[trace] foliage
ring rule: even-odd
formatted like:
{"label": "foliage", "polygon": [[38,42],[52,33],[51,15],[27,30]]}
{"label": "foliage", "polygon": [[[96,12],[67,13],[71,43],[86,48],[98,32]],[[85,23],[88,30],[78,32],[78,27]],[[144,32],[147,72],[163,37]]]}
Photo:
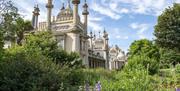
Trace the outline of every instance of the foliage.
{"label": "foliage", "polygon": [[173,68],[168,68],[170,69],[161,69],[158,74],[160,76],[155,78],[157,79],[158,77],[159,82],[158,87],[161,88],[173,88],[177,87],[180,83],[180,74],[176,72],[177,71]]}
{"label": "foliage", "polygon": [[104,69],[99,69],[101,68],[97,69],[84,69],[83,72],[85,79],[84,77],[84,81],[87,81],[91,84],[89,85],[93,85],[94,86],[96,82],[97,84],[97,80],[98,81],[101,79],[107,79],[111,80],[114,79],[114,74],[117,72],[113,71],[109,71]]}
{"label": "foliage", "polygon": [[15,22],[16,30],[17,40],[17,44],[20,45],[22,44],[22,41],[24,37],[24,33],[25,31],[29,31],[33,29],[33,28],[30,21],[24,21],[24,19],[20,17],[18,18],[17,18]]}
{"label": "foliage", "polygon": [[158,72],[159,67],[159,63],[160,55],[159,50],[155,45],[154,43],[153,45],[153,42],[146,39],[141,39],[143,40],[134,41],[131,45],[129,51],[128,64],[126,68],[129,69],[134,69],[134,67],[136,67],[138,65],[143,65],[145,69],[146,68],[147,70],[147,68],[149,69],[149,73],[152,74],[154,74]]}
{"label": "foliage", "polygon": [[36,32],[38,33],[28,35],[26,38],[26,40],[24,44],[22,45],[24,46],[31,49],[39,48],[43,55],[48,57],[52,59],[55,62],[61,65],[62,66],[67,65],[65,66],[74,67],[78,67],[82,65],[82,60],[81,60],[79,55],[76,53],[68,53],[63,50],[57,46],[57,43],[53,36],[50,32]]}
{"label": "foliage", "polygon": [[5,40],[11,40],[9,41],[15,42],[15,36],[16,30],[14,28],[16,27],[14,23],[16,20],[16,19],[20,17],[18,13],[18,9],[15,7],[11,1],[8,1],[4,7],[5,7],[5,8],[1,14],[1,19],[2,17],[1,21],[2,20],[0,23],[2,24],[0,24],[1,28],[2,32],[3,30],[3,34],[5,38]]}
{"label": "foliage", "polygon": [[154,35],[156,36],[156,45],[157,43],[160,47],[169,49],[178,50],[180,53],[180,4],[176,4],[176,3],[171,7],[167,8],[158,18],[158,22],[156,26],[155,27],[155,31]]}
{"label": "foliage", "polygon": [[4,50],[3,48],[4,44],[3,39],[3,35],[0,27],[0,60],[2,60],[2,58]]}
{"label": "foliage", "polygon": [[151,73],[151,75],[157,73],[159,69],[159,61],[156,60],[143,55],[138,55],[140,56],[135,56],[132,58],[128,60],[128,63],[125,67],[125,69],[137,69],[137,67],[135,66],[141,65],[145,68],[148,69],[150,75]]}
{"label": "foliage", "polygon": [[17,38],[17,44],[21,45],[21,43],[24,37],[24,32],[27,31],[32,30],[33,28],[30,21],[24,21],[24,19],[18,14],[18,10],[13,4],[11,1],[6,1],[2,0],[0,3],[4,4],[2,5],[1,6],[1,20],[3,21],[0,21],[1,25],[0,24],[1,28],[1,31],[2,29],[5,40],[7,40],[15,43],[16,41]]}
{"label": "foliage", "polygon": [[138,40],[133,42],[130,47],[129,52],[129,58],[130,58],[137,55],[144,55],[149,57],[150,58],[157,59],[158,60],[160,56],[158,48],[154,45],[156,44],[153,44],[153,42],[146,39],[141,39],[143,40]]}
{"label": "foliage", "polygon": [[176,66],[175,71],[180,74],[180,64],[179,64],[177,65]]}
{"label": "foliage", "polygon": [[[7,55],[6,53],[7,58],[0,62],[0,90],[3,91],[38,91],[42,90],[47,91],[56,91],[62,88],[66,89],[63,86],[68,86],[67,85],[65,79],[64,79],[67,75],[63,68],[49,60],[49,58],[47,58],[41,54],[41,53],[38,49],[36,52],[32,53],[30,52],[26,49],[22,47],[16,47],[9,49]],[[62,87],[62,84],[65,84],[63,85]]]}
{"label": "foliage", "polygon": [[122,71],[115,74],[115,80],[114,80],[103,79],[101,80],[102,86],[103,91],[133,91],[131,90],[136,91],[154,91],[151,89],[155,89],[151,87],[153,85],[150,82],[148,73],[143,67],[139,65],[138,68],[140,69],[135,69],[131,70],[131,69],[125,71],[125,70]]}
{"label": "foliage", "polygon": [[180,53],[177,52],[173,50],[161,49],[160,54],[161,52],[160,63],[160,67],[163,68],[170,68],[171,65],[175,65],[174,66],[179,63],[180,63]]}
{"label": "foliage", "polygon": [[0,9],[0,14],[4,13],[5,12],[10,9],[12,8],[10,8],[12,1],[10,0],[1,0],[0,3],[1,4]]}

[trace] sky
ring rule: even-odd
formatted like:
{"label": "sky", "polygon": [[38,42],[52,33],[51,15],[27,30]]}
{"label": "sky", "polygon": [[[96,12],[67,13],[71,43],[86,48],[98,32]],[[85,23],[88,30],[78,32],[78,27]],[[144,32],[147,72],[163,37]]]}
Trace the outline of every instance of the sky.
{"label": "sky", "polygon": [[[90,12],[89,16],[88,27],[88,31],[92,31],[98,35],[99,30],[101,32],[105,29],[109,34],[109,38],[110,46],[118,45],[123,51],[128,52],[128,49],[131,44],[134,40],[145,39],[147,39],[151,40],[155,39],[154,35],[153,37],[154,27],[157,23],[158,16],[169,6],[172,6],[174,2],[176,3],[180,3],[180,0],[87,0],[87,2],[89,6],[89,12]],[[32,14],[33,8],[35,4],[38,4],[40,8],[40,12],[39,21],[40,22],[46,21],[46,15],[47,10],[45,7],[47,0],[12,0],[19,9],[19,13],[23,15],[25,19],[31,20],[32,18]],[[57,16],[58,12],[59,13],[63,2],[66,6],[68,0],[53,0],[54,7],[52,13],[53,16]],[[81,4],[79,6],[79,13],[81,16],[82,10],[82,5],[84,4],[84,0],[81,0]],[[82,17],[81,20],[83,20]]]}

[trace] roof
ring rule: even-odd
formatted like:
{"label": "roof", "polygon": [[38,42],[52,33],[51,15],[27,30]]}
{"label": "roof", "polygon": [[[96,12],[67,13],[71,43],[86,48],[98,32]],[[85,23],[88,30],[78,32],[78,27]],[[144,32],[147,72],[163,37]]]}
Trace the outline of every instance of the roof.
{"label": "roof", "polygon": [[101,38],[99,38],[94,41],[96,45],[97,43],[100,44],[104,44],[104,40]]}

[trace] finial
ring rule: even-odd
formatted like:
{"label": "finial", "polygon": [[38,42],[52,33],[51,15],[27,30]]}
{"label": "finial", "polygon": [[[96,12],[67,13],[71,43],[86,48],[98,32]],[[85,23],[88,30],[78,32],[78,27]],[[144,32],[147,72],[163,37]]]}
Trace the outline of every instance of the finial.
{"label": "finial", "polygon": [[104,35],[106,32],[106,30],[104,26]]}
{"label": "finial", "polygon": [[61,10],[64,10],[65,9],[64,4],[63,2]]}
{"label": "finial", "polygon": [[88,9],[88,5],[86,1],[86,0],[85,1],[85,2],[83,6],[84,9],[82,13],[84,15],[88,15],[89,14]]}
{"label": "finial", "polygon": [[80,0],[72,0],[72,3],[75,4],[80,4]]}
{"label": "finial", "polygon": [[99,30],[99,39],[100,37],[101,32]]}
{"label": "finial", "polygon": [[53,16],[53,22],[55,22],[55,16]]}
{"label": "finial", "polygon": [[83,8],[88,8],[88,6],[86,0],[85,1],[85,5],[84,3]]}
{"label": "finial", "polygon": [[38,4],[37,0],[35,0],[34,4],[35,3],[36,6]]}
{"label": "finial", "polygon": [[96,38],[96,35],[94,30],[94,38]]}
{"label": "finial", "polygon": [[70,9],[71,8],[70,4],[70,0],[68,0],[68,3],[66,9]]}
{"label": "finial", "polygon": [[90,31],[90,35],[92,35],[92,31]]}

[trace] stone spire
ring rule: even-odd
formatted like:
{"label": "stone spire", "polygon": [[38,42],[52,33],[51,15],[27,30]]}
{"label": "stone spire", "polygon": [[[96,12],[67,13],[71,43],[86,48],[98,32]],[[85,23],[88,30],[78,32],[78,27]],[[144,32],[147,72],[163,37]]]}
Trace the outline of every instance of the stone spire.
{"label": "stone spire", "polygon": [[104,48],[105,54],[104,54],[106,61],[106,67],[108,70],[109,66],[109,41],[108,34],[105,29],[105,27],[103,33],[103,38],[105,42],[104,44]]}
{"label": "stone spire", "polygon": [[72,0],[73,6],[73,19],[74,29],[76,30],[77,29],[78,17],[78,5],[80,4],[80,0]]}
{"label": "stone spire", "polygon": [[96,40],[96,33],[94,31],[93,40]]}
{"label": "stone spire", "polygon": [[90,40],[90,47],[92,51],[93,49],[93,41],[92,43],[93,39],[93,34],[91,30],[90,34],[90,38],[89,36]]}
{"label": "stone spire", "polygon": [[47,18],[48,30],[51,30],[51,15],[53,6],[52,1],[54,0],[48,0],[48,2],[46,6],[47,10]]}
{"label": "stone spire", "polygon": [[68,2],[66,8],[66,9],[70,9],[71,8],[70,4],[70,0],[68,0]]}
{"label": "stone spire", "polygon": [[33,16],[32,21],[32,25],[34,29],[37,29],[38,27],[38,17],[40,14],[39,15],[40,10],[38,6],[38,4],[34,6]]}
{"label": "stone spire", "polygon": [[84,22],[85,34],[87,34],[88,27],[87,29],[88,23],[88,16],[89,14],[88,9],[88,5],[86,1],[86,0],[85,1],[85,2],[83,6],[83,10],[84,9],[82,13],[82,14],[84,17]]}
{"label": "stone spire", "polygon": [[101,38],[101,31],[97,32],[99,33],[99,38]]}
{"label": "stone spire", "polygon": [[64,10],[65,9],[64,4],[63,2],[61,10]]}
{"label": "stone spire", "polygon": [[103,38],[107,40],[108,40],[108,32],[107,34],[105,27],[103,33]]}

